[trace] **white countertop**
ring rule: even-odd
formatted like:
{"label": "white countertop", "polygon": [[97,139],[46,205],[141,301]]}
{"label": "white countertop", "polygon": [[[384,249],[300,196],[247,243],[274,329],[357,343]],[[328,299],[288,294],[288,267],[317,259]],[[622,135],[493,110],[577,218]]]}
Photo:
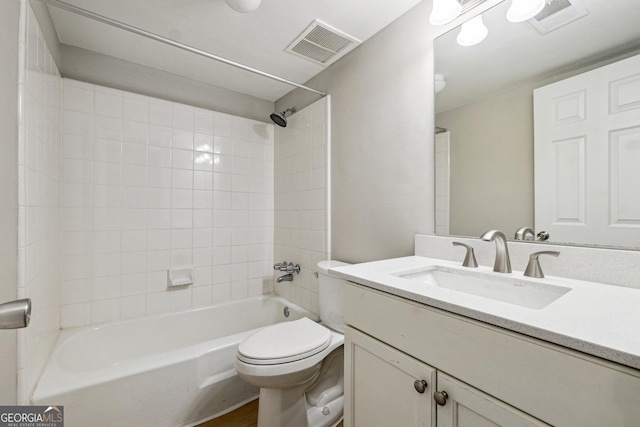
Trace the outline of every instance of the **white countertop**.
{"label": "white countertop", "polygon": [[548,276],[543,279],[524,279],[570,288],[569,292],[542,309],[534,309],[469,294],[407,279],[389,274],[394,272],[425,268],[436,265],[458,270],[464,275],[466,270],[519,279],[524,277],[520,270],[509,274],[493,272],[491,267],[481,266],[475,269],[461,267],[459,262],[455,262],[417,256],[406,257],[353,265],[330,269],[330,274],[351,281],[391,294],[559,345],[638,369],[640,369],[640,290],[577,280]]}

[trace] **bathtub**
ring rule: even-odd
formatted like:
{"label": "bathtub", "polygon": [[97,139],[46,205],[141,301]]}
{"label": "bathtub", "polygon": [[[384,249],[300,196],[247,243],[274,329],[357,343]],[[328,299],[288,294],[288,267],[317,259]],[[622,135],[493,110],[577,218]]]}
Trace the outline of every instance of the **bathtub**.
{"label": "bathtub", "polygon": [[206,307],[72,330],[63,331],[33,395],[33,405],[64,405],[65,427],[152,426],[192,426],[225,413],[258,397],[259,390],[241,380],[234,368],[235,354],[240,341],[258,329],[275,323],[309,317],[318,320],[317,316],[282,298],[270,294]]}

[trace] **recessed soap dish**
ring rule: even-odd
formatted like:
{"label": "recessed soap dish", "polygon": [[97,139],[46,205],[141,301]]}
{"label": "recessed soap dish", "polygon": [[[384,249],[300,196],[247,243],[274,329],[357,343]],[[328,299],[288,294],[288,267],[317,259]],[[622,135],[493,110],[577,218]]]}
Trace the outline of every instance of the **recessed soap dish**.
{"label": "recessed soap dish", "polygon": [[180,287],[185,286],[192,285],[194,281],[193,278],[193,267],[183,267],[179,268],[173,268],[168,270],[168,287]]}

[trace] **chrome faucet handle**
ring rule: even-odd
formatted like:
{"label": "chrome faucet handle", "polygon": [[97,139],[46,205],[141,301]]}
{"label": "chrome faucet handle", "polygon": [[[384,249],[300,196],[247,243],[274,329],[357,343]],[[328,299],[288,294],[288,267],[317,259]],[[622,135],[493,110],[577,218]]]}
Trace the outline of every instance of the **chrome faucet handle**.
{"label": "chrome faucet handle", "polygon": [[466,254],[462,265],[463,267],[476,268],[479,266],[476,260],[474,252],[474,248],[466,244],[459,242],[454,242],[451,243],[455,246],[460,246],[466,248]]}
{"label": "chrome faucet handle", "polygon": [[300,273],[300,265],[298,264],[297,263],[294,267],[293,263],[290,262],[287,266],[286,270],[288,273],[295,272],[298,274]]}
{"label": "chrome faucet handle", "polygon": [[283,272],[287,272],[288,265],[287,261],[284,261],[279,265],[278,270]]}
{"label": "chrome faucet handle", "polygon": [[524,276],[535,278],[545,278],[541,268],[538,258],[541,255],[550,255],[555,257],[559,256],[560,252],[556,251],[540,251],[531,254],[528,264],[524,273]]}

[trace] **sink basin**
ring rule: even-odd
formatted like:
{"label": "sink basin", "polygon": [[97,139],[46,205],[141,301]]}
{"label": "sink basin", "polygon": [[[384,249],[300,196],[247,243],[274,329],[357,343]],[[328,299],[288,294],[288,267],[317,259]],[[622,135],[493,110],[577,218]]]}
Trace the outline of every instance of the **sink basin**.
{"label": "sink basin", "polygon": [[464,293],[534,309],[542,309],[568,292],[570,288],[559,286],[537,281],[531,281],[524,278],[516,278],[509,276],[501,276],[476,272],[466,272],[431,267],[418,271],[409,271],[390,273],[398,277]]}

